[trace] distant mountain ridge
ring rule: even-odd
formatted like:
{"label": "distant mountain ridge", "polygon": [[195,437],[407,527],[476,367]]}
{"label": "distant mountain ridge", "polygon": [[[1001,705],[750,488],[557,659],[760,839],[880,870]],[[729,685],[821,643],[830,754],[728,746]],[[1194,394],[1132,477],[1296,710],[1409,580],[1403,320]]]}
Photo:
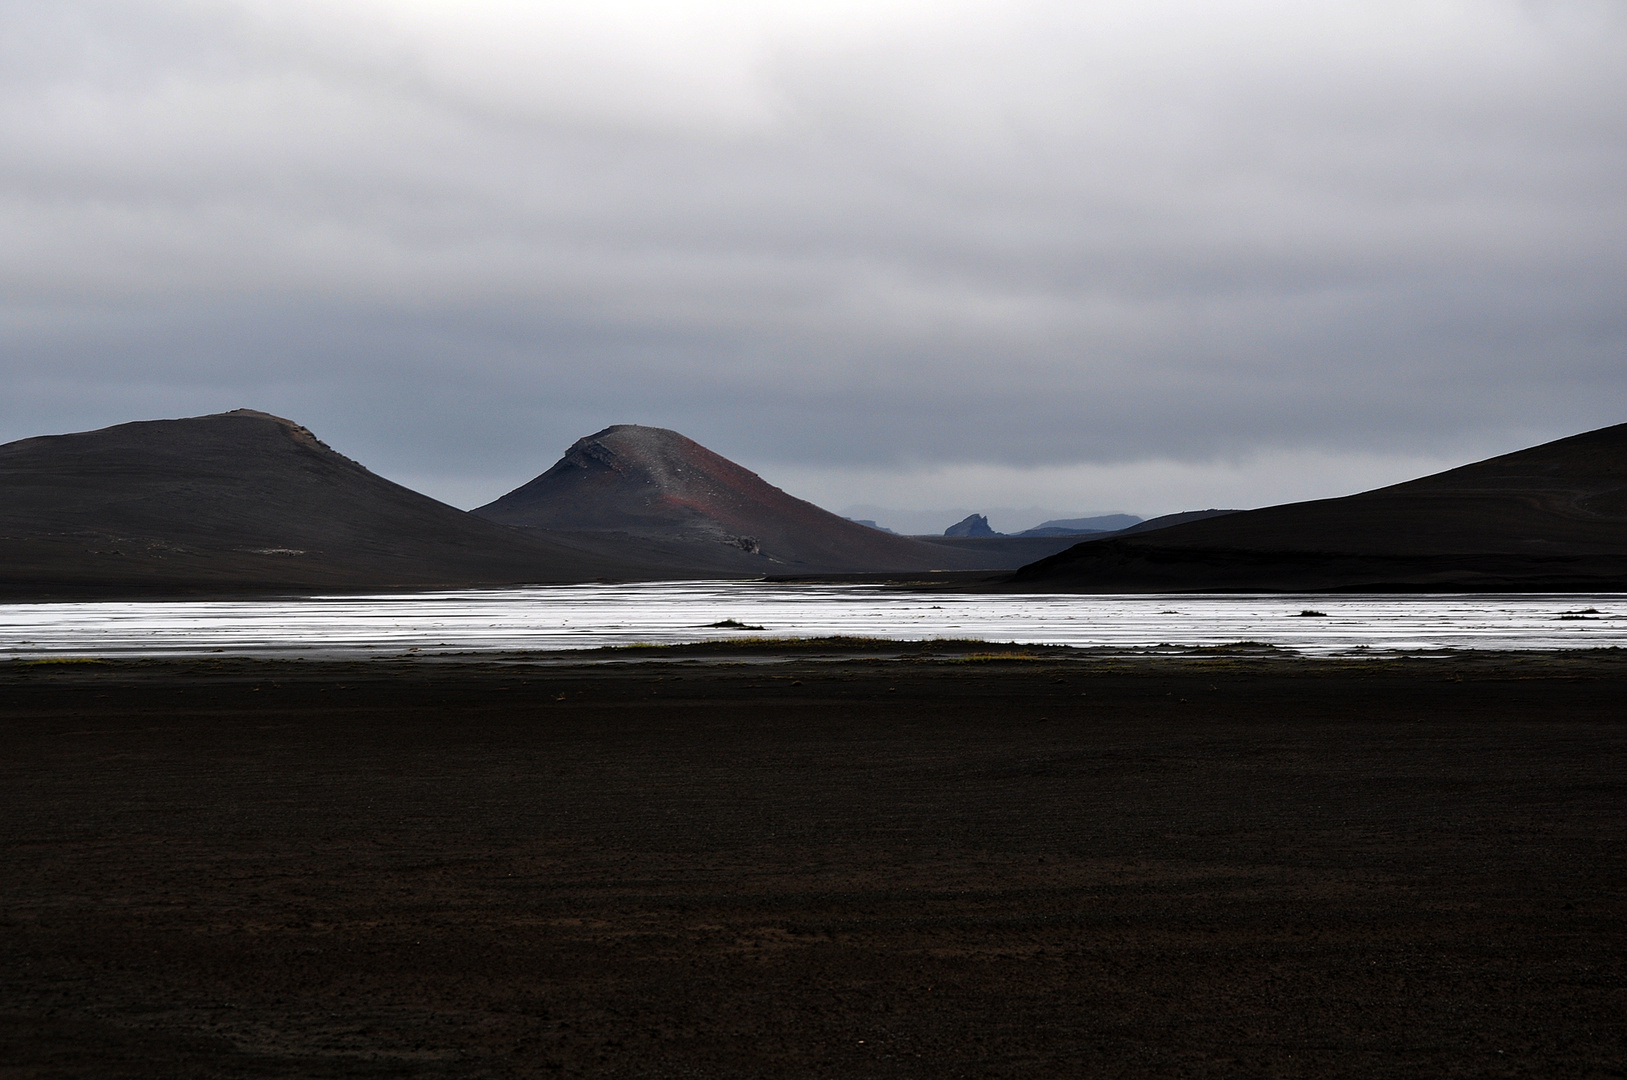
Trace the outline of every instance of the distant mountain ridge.
{"label": "distant mountain ridge", "polygon": [[[932,545],[849,522],[774,488],[751,472],[672,432],[624,425],[578,441],[555,468],[476,516],[386,480],[332,449],[294,421],[242,408],[208,416],[128,423],[94,431],[35,437],[0,446],[0,596],[31,599],[224,592],[315,592],[511,585],[533,583],[847,573],[930,573],[942,570],[1008,571],[1049,551],[1017,547],[961,549]],[[562,483],[563,501],[535,497]],[[496,521],[513,512],[520,524]]]}
{"label": "distant mountain ridge", "polygon": [[1470,591],[1501,590],[1618,590],[1627,588],[1627,423],[1569,437],[1404,483],[1337,499],[1317,500],[1207,517],[1137,536],[1133,531],[1086,542],[1019,570],[1012,587],[1051,591],[1310,590],[1346,589]]}
{"label": "distant mountain ridge", "polygon": [[1012,534],[999,533],[992,528],[987,515],[975,513],[948,527],[943,533],[944,537],[967,538],[1019,537],[1023,538],[1052,537],[1118,532],[1143,523],[1143,519],[1135,515],[1123,514],[1102,515],[1072,519],[1057,519],[1043,522],[1038,526]]}
{"label": "distant mountain ridge", "polygon": [[1081,542],[1058,536],[902,537],[844,519],[777,489],[755,474],[672,431],[621,424],[580,440],[545,474],[470,514],[378,477],[289,420],[248,409],[202,417],[125,424],[96,431],[26,439],[0,446],[0,596],[24,598],[257,591],[298,593],[605,580],[998,571],[1029,561],[1006,585],[1015,589],[1079,592],[1374,589],[1615,591],[1627,589],[1627,423],[1354,496],[1245,511],[1195,511],[1146,521]]}
{"label": "distant mountain ridge", "polygon": [[1144,519],[1135,515],[1120,513],[1068,519],[1057,519],[1046,521],[1035,527],[1013,534],[1022,537],[1059,536],[1092,533],[1118,532],[1144,523]]}

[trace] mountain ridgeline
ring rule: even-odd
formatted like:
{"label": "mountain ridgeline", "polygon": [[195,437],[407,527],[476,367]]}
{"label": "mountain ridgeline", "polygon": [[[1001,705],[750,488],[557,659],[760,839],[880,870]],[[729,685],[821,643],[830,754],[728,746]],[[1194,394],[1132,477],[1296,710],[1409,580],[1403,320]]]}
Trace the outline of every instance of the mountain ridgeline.
{"label": "mountain ridgeline", "polygon": [[310,431],[290,421],[249,409],[201,417],[132,423],[89,432],[27,439],[0,446],[0,595],[55,596],[241,591],[300,592],[378,588],[419,588],[663,575],[663,567],[494,524],[379,477],[323,444]]}
{"label": "mountain ridgeline", "polygon": [[1083,543],[1019,570],[1010,587],[1026,590],[1070,592],[1254,590],[1471,591],[1532,590],[1609,591],[1627,589],[1627,423],[1589,432],[1411,481],[1342,498],[1288,504],[1171,525],[1143,535],[1132,531]]}
{"label": "mountain ridgeline", "polygon": [[[541,476],[471,513],[456,509],[375,475],[288,420],[248,409],[202,417],[132,423],[90,432],[27,439],[0,446],[0,597],[42,599],[89,596],[415,589],[607,580],[883,575],[925,582],[944,571],[979,572],[956,580],[959,587],[1071,592],[1402,590],[1627,590],[1627,425],[1605,428],[1373,492],[1244,512],[1208,510],[1157,518],[1096,536],[999,536],[977,517],[939,538],[903,537],[839,517],[770,485],[759,476],[670,430],[621,424],[579,440]],[[1121,521],[1054,522],[1053,529]]]}
{"label": "mountain ridgeline", "polygon": [[1146,523],[1139,516],[1126,514],[1112,514],[1070,519],[1058,519],[1046,521],[1037,526],[1012,534],[996,533],[985,515],[974,513],[947,528],[942,536],[953,538],[990,538],[1004,536],[1031,538],[1096,535],[1123,531]]}

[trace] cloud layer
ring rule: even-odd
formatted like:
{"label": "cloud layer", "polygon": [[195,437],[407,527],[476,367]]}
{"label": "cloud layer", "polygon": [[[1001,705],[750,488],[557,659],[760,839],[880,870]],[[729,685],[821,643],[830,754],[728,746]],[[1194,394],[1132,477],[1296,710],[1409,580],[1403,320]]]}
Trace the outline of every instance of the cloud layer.
{"label": "cloud layer", "polygon": [[58,0],[0,8],[0,438],[250,404],[295,416],[354,457],[468,506],[544,468],[570,440],[616,421],[669,425],[770,475],[801,476],[828,502],[902,504],[911,477],[958,475],[978,488],[942,505],[987,502],[1015,483],[1045,506],[1179,509],[1151,491],[1138,503],[1106,497],[1136,477],[1217,475],[1246,466],[1259,500],[1336,492],[1355,462],[1392,461],[1394,474],[1627,419],[1627,10],[1615,3],[1498,0],[1296,3],[565,3],[210,0]]}

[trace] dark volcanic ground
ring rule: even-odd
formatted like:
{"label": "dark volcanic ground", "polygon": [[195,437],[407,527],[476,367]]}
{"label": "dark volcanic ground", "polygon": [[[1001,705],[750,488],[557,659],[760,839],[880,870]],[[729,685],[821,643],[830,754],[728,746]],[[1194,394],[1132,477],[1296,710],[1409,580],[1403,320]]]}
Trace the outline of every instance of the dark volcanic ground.
{"label": "dark volcanic ground", "polygon": [[766,664],[691,652],[692,660],[617,667],[267,663],[0,666],[0,1077],[1043,1076],[1621,1076],[1627,1068],[1627,710],[1627,658],[1616,653],[1334,664],[1247,657],[1116,661],[1048,651],[1041,659],[784,658]]}

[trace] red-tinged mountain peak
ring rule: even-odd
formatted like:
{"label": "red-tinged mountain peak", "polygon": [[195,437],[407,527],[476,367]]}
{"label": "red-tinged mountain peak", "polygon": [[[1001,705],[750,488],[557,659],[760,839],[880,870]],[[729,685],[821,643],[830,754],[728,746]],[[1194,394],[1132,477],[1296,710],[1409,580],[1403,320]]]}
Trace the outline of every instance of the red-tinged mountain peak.
{"label": "red-tinged mountain peak", "polygon": [[968,556],[861,526],[786,493],[740,465],[669,429],[617,424],[575,442],[552,468],[528,483],[473,513],[507,524],[565,531],[610,531],[701,545],[737,562],[743,553],[756,559],[763,572],[792,568],[830,570],[917,570],[965,565]]}
{"label": "red-tinged mountain peak", "polygon": [[578,441],[555,468],[608,469],[623,477],[640,480],[679,502],[719,509],[743,501],[773,501],[793,499],[752,472],[672,430],[634,425],[617,425]]}

